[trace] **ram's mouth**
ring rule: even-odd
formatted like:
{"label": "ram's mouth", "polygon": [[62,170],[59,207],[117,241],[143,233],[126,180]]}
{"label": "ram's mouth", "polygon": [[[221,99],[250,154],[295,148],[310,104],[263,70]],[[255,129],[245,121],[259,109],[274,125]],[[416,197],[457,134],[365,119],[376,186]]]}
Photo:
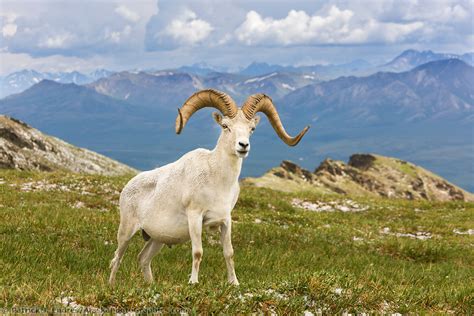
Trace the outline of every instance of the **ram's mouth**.
{"label": "ram's mouth", "polygon": [[242,150],[244,151],[237,150],[237,151],[240,155],[244,155],[248,153],[248,151],[246,150]]}

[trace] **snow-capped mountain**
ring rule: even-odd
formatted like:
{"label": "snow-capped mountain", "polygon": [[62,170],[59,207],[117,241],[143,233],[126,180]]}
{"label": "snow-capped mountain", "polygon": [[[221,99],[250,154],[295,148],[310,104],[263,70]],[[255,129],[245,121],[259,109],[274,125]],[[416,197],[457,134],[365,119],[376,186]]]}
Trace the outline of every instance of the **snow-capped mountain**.
{"label": "snow-capped mountain", "polygon": [[89,73],[88,76],[90,79],[88,82],[88,83],[98,80],[102,78],[108,77],[116,72],[111,71],[106,69],[100,68],[101,69],[97,69]]}
{"label": "snow-capped mountain", "polygon": [[38,83],[44,79],[44,74],[33,70],[23,70],[8,75],[4,77],[0,78],[0,98],[11,94],[22,92],[33,85]]}
{"label": "snow-capped mountain", "polygon": [[180,72],[173,70],[166,70],[149,73],[143,72],[136,73],[128,72],[120,72],[87,85],[98,92],[137,105],[151,107],[174,108],[188,96],[199,89],[210,88],[221,90],[228,93],[239,103],[243,102],[250,94],[263,93],[270,95],[274,98],[279,98],[306,85],[315,83],[320,81],[316,74],[277,72],[252,77],[235,74],[213,72],[203,76],[185,72]]}
{"label": "snow-capped mountain", "polygon": [[89,74],[84,74],[77,71],[52,73],[46,72],[37,72],[39,71],[25,69],[17,72],[12,73],[4,77],[0,78],[0,98],[13,94],[19,93],[23,91],[45,79],[61,83],[74,83],[80,85],[86,84],[110,75],[114,73],[104,69],[99,69],[94,71]]}
{"label": "snow-capped mountain", "polygon": [[387,71],[399,72],[406,71],[423,64],[434,61],[446,59],[459,59],[470,65],[474,65],[473,62],[474,53],[467,53],[462,55],[456,54],[437,53],[430,50],[424,51],[419,51],[411,49],[410,50],[406,50],[389,62],[379,67]]}
{"label": "snow-capped mountain", "polygon": [[264,62],[261,63],[257,62],[252,63],[240,71],[239,74],[249,76],[260,76],[276,72],[283,73],[315,74],[321,79],[327,80],[336,78],[336,77],[344,75],[355,75],[366,74],[374,67],[370,63],[362,59],[358,59],[348,63],[338,64],[330,64],[324,65],[320,64],[301,66],[286,66],[269,64]]}

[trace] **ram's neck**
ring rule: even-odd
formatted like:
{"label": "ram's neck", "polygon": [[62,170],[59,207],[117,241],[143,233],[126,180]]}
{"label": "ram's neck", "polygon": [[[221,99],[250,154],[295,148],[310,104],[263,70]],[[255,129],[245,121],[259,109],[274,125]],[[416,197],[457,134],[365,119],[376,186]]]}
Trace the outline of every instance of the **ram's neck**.
{"label": "ram's neck", "polygon": [[230,154],[227,147],[229,146],[224,140],[222,136],[220,136],[216,146],[212,152],[213,157],[211,162],[218,168],[214,169],[221,173],[222,180],[232,182],[238,181],[241,171],[243,159],[238,157],[234,154]]}

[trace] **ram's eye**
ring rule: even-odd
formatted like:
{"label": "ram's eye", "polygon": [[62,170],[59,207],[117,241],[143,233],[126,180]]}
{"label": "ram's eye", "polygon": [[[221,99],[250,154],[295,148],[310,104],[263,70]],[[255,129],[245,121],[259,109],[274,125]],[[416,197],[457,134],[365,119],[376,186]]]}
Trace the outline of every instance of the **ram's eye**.
{"label": "ram's eye", "polygon": [[228,126],[225,124],[223,124],[222,127],[224,129],[228,129]]}
{"label": "ram's eye", "polygon": [[255,127],[252,127],[251,130],[253,133],[255,131]]}

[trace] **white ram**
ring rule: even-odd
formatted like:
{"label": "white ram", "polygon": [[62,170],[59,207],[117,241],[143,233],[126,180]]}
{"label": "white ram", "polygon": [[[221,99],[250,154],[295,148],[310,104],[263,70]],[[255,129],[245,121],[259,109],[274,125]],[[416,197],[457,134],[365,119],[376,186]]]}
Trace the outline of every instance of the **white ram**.
{"label": "white ram", "polygon": [[228,273],[228,281],[233,284],[239,284],[234,270],[233,251],[231,240],[231,212],[235,205],[239,195],[239,178],[243,159],[248,155],[250,148],[249,138],[259,121],[258,112],[265,113],[279,137],[290,146],[296,145],[307,131],[308,127],[295,137],[290,137],[285,131],[271,99],[267,95],[259,94],[250,96],[240,110],[227,94],[211,89],[200,91],[191,96],[178,111],[175,130],[179,134],[192,114],[203,107],[214,107],[224,115],[214,112],[213,117],[222,128],[216,147],[212,150],[198,149],[189,152],[176,161],[156,169],[140,173],[125,186],[120,197],[120,224],[117,235],[118,247],[110,264],[111,270],[109,283],[114,284],[115,276],[125,251],[133,235],[141,228],[146,243],[139,255],[139,261],[146,281],[152,282],[151,261],[164,245],[171,245],[185,242],[191,239],[192,245],[192,271],[189,283],[198,283],[198,272],[203,252],[201,238],[203,227],[220,228],[222,245]]}

